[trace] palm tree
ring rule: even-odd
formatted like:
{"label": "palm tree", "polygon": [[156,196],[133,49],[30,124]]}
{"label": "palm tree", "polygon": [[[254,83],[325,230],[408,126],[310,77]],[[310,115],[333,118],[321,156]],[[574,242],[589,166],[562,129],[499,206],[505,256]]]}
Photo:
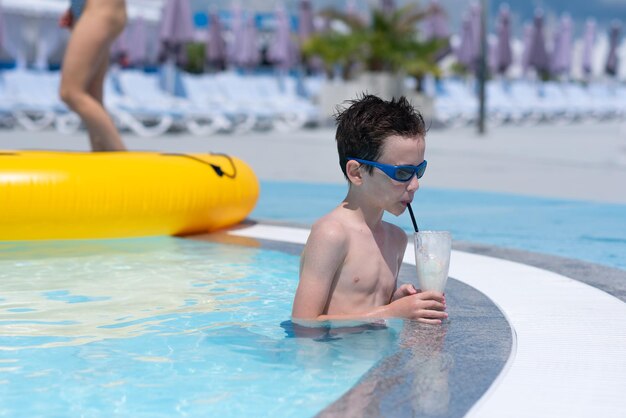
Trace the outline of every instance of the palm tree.
{"label": "palm tree", "polygon": [[330,30],[312,37],[303,47],[303,54],[309,56],[319,56],[330,70],[337,65],[344,67],[344,72],[349,78],[354,63],[359,63],[366,72],[388,72],[395,73],[402,72],[419,77],[427,73],[440,73],[435,57],[445,41],[440,40],[422,41],[418,39],[417,24],[430,12],[421,10],[414,4],[409,4],[390,13],[386,13],[377,9],[373,11],[371,22],[366,22],[353,15],[340,12],[334,9],[326,9],[320,14],[327,19],[341,22],[347,30],[342,32],[335,30]]}

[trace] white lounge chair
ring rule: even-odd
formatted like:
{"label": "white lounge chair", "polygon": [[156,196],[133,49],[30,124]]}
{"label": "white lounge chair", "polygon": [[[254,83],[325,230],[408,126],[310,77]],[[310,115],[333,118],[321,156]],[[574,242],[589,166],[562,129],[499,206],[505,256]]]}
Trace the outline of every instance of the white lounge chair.
{"label": "white lounge chair", "polygon": [[0,72],[0,126],[7,127],[13,127],[15,123],[15,119],[12,114],[12,102],[9,97],[6,91],[6,84],[3,76],[3,72]]}
{"label": "white lounge chair", "polygon": [[268,129],[275,128],[281,130],[292,130],[302,127],[308,120],[317,118],[313,114],[318,110],[311,105],[307,108],[303,101],[287,93],[277,90],[278,86],[276,77],[262,76],[243,76],[233,73],[223,73],[216,76],[217,84],[222,96],[226,102],[237,108],[244,113],[254,115],[257,122],[255,127]]}
{"label": "white lounge chair", "polygon": [[465,125],[473,122],[476,120],[478,109],[478,101],[474,92],[468,87],[466,83],[460,80],[448,78],[433,82],[432,90],[434,91],[434,108],[435,118],[440,122],[446,125]]}
{"label": "white lounge chair", "polygon": [[527,111],[528,117],[524,120],[535,123],[542,122],[548,122],[557,120],[566,112],[562,106],[562,102],[553,102],[547,99],[536,82],[525,80],[515,80],[510,82],[510,93],[517,104]]}
{"label": "white lounge chair", "polygon": [[512,123],[518,124],[523,122],[530,113],[529,109],[517,102],[511,94],[508,87],[508,82],[500,80],[495,80],[487,83],[486,88],[486,100],[488,116],[491,121],[499,124]]}
{"label": "white lounge chair", "polygon": [[218,85],[218,81],[215,75],[209,74],[198,75],[183,73],[181,77],[182,84],[185,96],[197,109],[204,109],[208,112],[216,112],[226,118],[229,126],[224,128],[240,133],[247,132],[253,128],[256,123],[256,116],[239,107],[224,96]]}
{"label": "white lounge chair", "polygon": [[161,109],[148,109],[121,93],[115,76],[110,75],[105,79],[104,90],[104,105],[113,118],[120,129],[128,129],[140,136],[145,137],[152,137],[160,135],[168,131],[171,127],[173,123],[173,117],[163,113]]}
{"label": "white lounge chair", "polygon": [[59,91],[60,74],[58,72],[36,71],[21,69],[4,72],[5,96],[10,103],[15,120],[23,127],[31,132],[45,129],[56,123],[57,128],[62,132],[70,132],[78,129],[80,122],[79,118],[69,110],[65,104],[60,100]]}
{"label": "white lounge chair", "polygon": [[280,78],[273,76],[258,76],[253,78],[253,87],[256,87],[258,98],[276,111],[276,114],[273,122],[276,129],[284,131],[295,130],[309,124],[318,124],[320,120],[320,111],[312,102],[297,93],[297,79],[287,76]]}
{"label": "white lounge chair", "polygon": [[[196,107],[190,101],[171,95],[160,88],[160,82],[158,74],[149,74],[135,70],[125,70],[114,73],[114,78],[118,82],[120,95],[117,102],[110,105],[118,111],[126,112],[126,116],[120,116],[126,119],[124,122],[140,135],[147,136],[158,135],[173,126],[183,127],[197,135],[207,135],[222,129],[228,129],[229,123],[221,114]],[[158,128],[146,129],[146,123],[156,120]],[[131,114],[135,121],[127,119]],[[139,127],[137,121],[142,121]]]}

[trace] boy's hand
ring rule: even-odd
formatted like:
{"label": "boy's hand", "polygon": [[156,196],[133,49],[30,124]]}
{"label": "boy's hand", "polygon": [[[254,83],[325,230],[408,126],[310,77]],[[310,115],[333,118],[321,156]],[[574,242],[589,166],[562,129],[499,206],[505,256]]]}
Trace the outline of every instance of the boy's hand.
{"label": "boy's hand", "polygon": [[404,284],[398,288],[394,293],[392,296],[391,301],[392,302],[403,297],[412,295],[418,293],[417,289],[411,284]]}
{"label": "boy's hand", "polygon": [[72,28],[73,24],[73,16],[71,12],[71,9],[68,8],[61,16],[58,23],[59,23],[59,27],[64,28]]}
{"label": "boy's hand", "polygon": [[441,292],[429,291],[419,292],[393,301],[389,306],[392,316],[397,317],[416,320],[423,323],[430,324],[441,324],[442,320],[448,317],[448,313],[444,312],[446,307],[445,302],[445,297]]}

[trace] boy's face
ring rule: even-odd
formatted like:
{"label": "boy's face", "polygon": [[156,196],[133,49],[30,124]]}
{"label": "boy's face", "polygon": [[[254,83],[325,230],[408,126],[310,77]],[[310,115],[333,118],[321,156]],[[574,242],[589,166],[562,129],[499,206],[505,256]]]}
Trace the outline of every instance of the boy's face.
{"label": "boy's face", "polygon": [[[365,174],[363,186],[367,188],[367,192],[381,208],[397,216],[404,212],[408,204],[413,200],[413,196],[419,187],[419,181],[415,175],[408,182],[401,182],[394,180],[378,169],[374,168],[371,175]],[[391,136],[386,139],[380,158],[376,161],[383,164],[398,165],[418,165],[424,161],[425,147],[424,137],[419,136],[413,137]]]}

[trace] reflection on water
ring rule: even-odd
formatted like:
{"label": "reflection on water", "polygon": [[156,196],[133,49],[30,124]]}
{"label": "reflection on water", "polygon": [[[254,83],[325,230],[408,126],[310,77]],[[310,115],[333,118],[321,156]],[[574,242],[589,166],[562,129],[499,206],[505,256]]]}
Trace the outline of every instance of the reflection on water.
{"label": "reflection on water", "polygon": [[323,412],[320,416],[413,416],[436,417],[448,416],[450,402],[449,375],[454,363],[451,355],[443,349],[448,328],[447,324],[439,326],[425,325],[412,321],[405,321],[400,332],[399,345],[392,354],[386,357],[364,376],[359,383]]}
{"label": "reflection on water", "polygon": [[172,238],[46,243],[0,243],[0,356],[2,413],[12,416],[110,415],[164,417],[179,415],[232,417],[251,416],[308,417],[317,413],[351,387],[377,362],[396,351],[402,323],[349,329],[337,326],[318,338],[296,338],[288,319],[297,283],[299,257],[280,252]]}
{"label": "reflection on water", "polygon": [[452,356],[443,350],[448,327],[445,323],[441,326],[431,326],[414,323],[407,323],[401,339],[401,345],[410,357],[409,364],[415,366],[407,371],[410,375],[411,386],[413,393],[412,400],[413,410],[419,412],[425,416],[447,416],[450,399],[450,394],[448,380],[450,371],[454,364]]}
{"label": "reflection on water", "polygon": [[[257,299],[255,293],[247,291],[255,273],[254,259],[255,252],[242,247],[201,244],[173,238],[97,241],[73,241],[38,243],[2,243],[0,250],[0,282],[3,290],[0,302],[0,335],[4,337],[19,337],[20,344],[8,339],[9,345],[0,344],[0,349],[8,350],[39,346],[76,345],[107,338],[122,338],[141,335],[156,326],[173,320],[178,316],[192,313],[229,312],[241,304]],[[221,315],[222,321],[229,322],[228,315]]]}

